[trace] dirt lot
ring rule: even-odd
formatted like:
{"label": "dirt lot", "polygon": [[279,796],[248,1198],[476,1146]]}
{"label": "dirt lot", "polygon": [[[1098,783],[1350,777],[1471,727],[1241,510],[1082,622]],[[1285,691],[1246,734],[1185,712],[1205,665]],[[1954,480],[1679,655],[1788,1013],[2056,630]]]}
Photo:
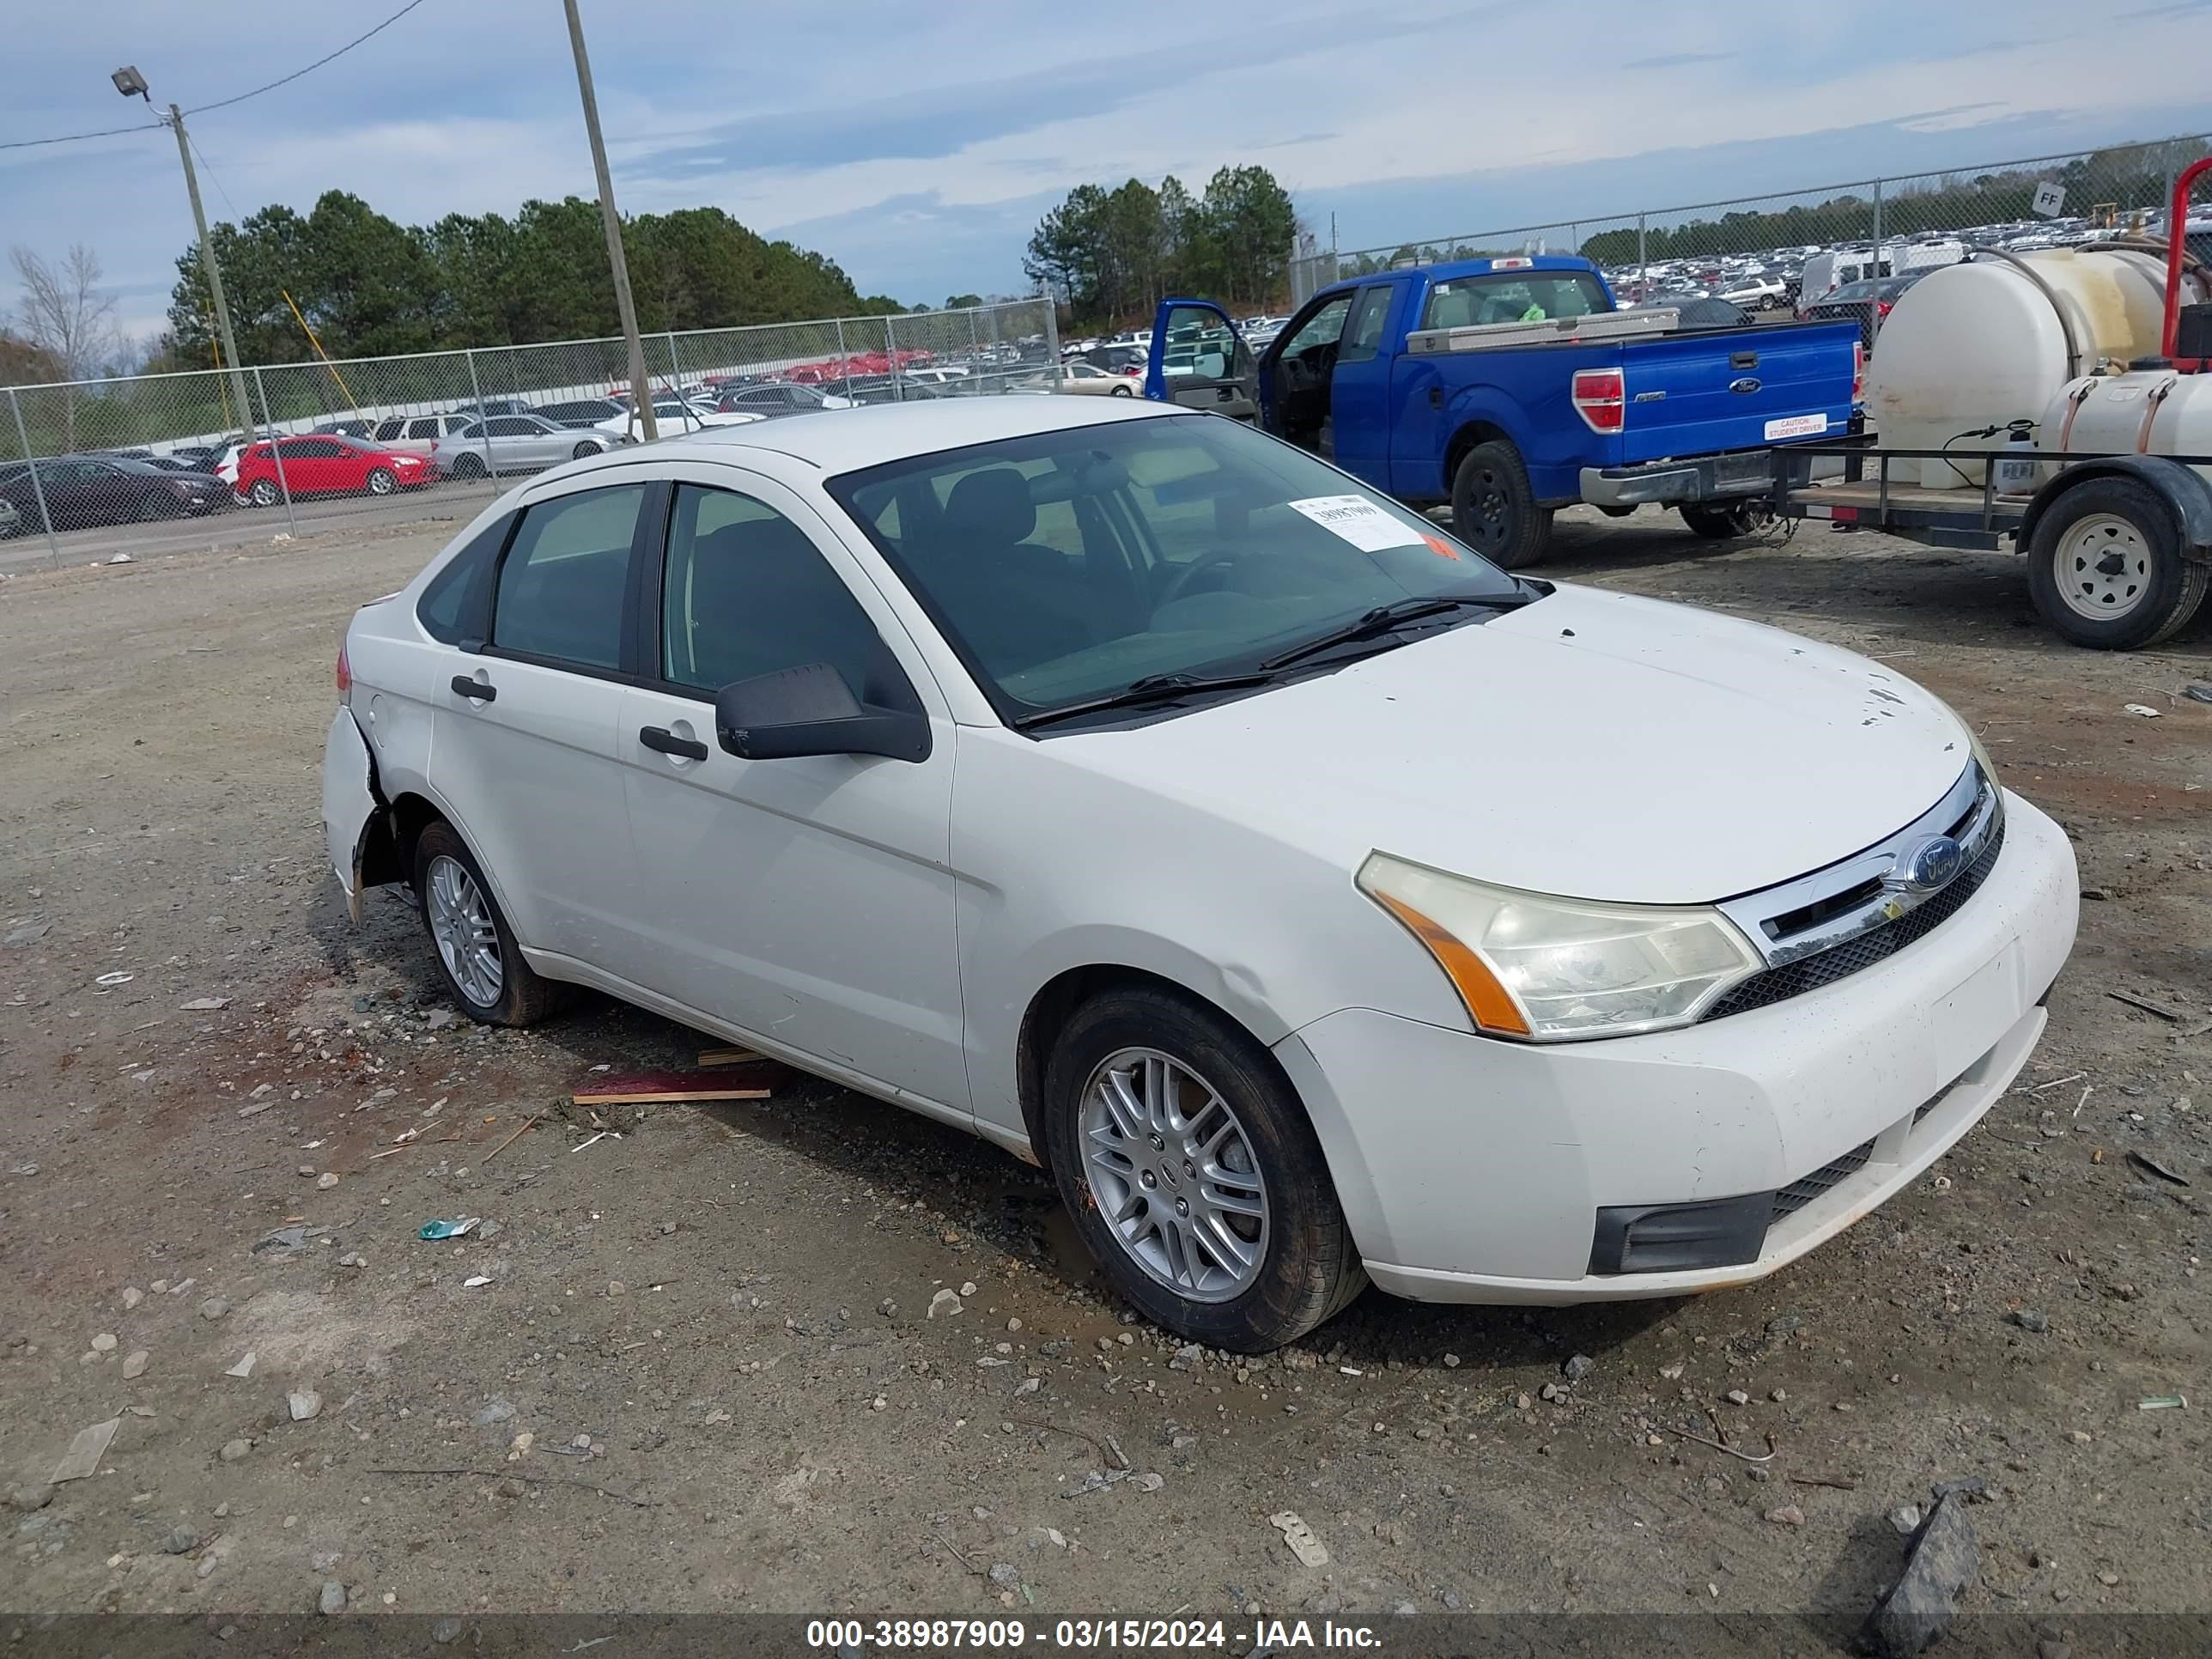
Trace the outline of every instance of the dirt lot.
{"label": "dirt lot", "polygon": [[[59,1611],[311,1612],[333,1582],[357,1614],[639,1609],[988,1615],[1494,1612],[1790,1613],[1796,1651],[1841,1643],[1901,1559],[1887,1512],[1960,1477],[1986,1482],[1972,1612],[2021,1615],[2002,1651],[2081,1638],[2115,1612],[2212,1612],[2205,1202],[2212,1181],[2212,708],[2179,694],[2212,676],[2212,626],[2155,654],[2102,656],[2061,648],[2035,623],[2012,563],[1821,532],[1708,556],[1664,519],[1568,525],[1549,574],[1725,608],[1872,653],[1933,687],[1979,725],[2006,777],[2073,833],[2091,901],[2046,1039],[2019,1088],[1926,1180],[1808,1261],[1756,1288],[1688,1302],[1558,1312],[1423,1309],[1371,1294],[1298,1347],[1260,1362],[1179,1351],[1097,1292],[1045,1181],[978,1142],[817,1083],[757,1103],[626,1115],[609,1139],[562,1101],[594,1066],[689,1063],[697,1035],[604,1002],[520,1036],[447,1024],[412,913],[388,892],[351,927],[323,867],[316,783],[337,632],[352,606],[411,574],[446,533],[395,530],[15,577],[0,591],[0,1066],[9,1105],[0,1163],[0,1443],[7,1483],[44,1483],[77,1431],[121,1414],[96,1475],[12,1498],[0,1606]],[[1268,1516],[1302,1514],[1331,1560],[1302,1566]],[[459,1243],[419,1242],[424,1219],[476,1215],[485,1224]],[[1682,1438],[1718,1429],[1759,1464]]]}

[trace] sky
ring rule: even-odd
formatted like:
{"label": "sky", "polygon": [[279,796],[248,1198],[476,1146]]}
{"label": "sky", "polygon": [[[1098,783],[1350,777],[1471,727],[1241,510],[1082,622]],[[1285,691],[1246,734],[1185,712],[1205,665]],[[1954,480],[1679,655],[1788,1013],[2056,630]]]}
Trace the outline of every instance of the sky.
{"label": "sky", "polygon": [[[1306,225],[1348,250],[1929,170],[2212,129],[2212,0],[1856,0],[1798,6],[1602,0],[1547,9],[1522,0],[1397,0],[1385,8],[1299,0],[1217,0],[1203,7],[1130,0],[1112,10],[991,0],[936,6],[738,0],[581,0],[617,201],[627,213],[707,204],[836,258],[862,291],[939,304],[951,292],[1022,292],[1021,252],[1039,216],[1074,185],[1176,174],[1196,191],[1218,167],[1259,162],[1291,189]],[[408,223],[593,191],[572,63],[558,0],[428,0],[362,46],[265,96],[189,115],[312,62],[397,8],[401,0],[305,8],[293,0],[104,0],[96,7],[12,7],[0,144],[147,119],[107,79],[125,61],[188,112],[210,216],[234,221],[273,201],[305,211],[325,189],[344,188]],[[0,240],[55,256],[80,241],[99,253],[123,325],[140,335],[160,327],[191,222],[173,137],[157,128],[79,143],[0,149]],[[12,271],[0,271],[0,312],[17,302]]]}

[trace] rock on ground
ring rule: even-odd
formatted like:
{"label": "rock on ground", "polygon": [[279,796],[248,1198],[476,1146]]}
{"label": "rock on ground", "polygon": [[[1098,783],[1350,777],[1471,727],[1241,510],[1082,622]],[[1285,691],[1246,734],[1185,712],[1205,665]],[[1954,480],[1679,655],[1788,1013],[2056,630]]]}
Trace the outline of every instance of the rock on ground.
{"label": "rock on ground", "polygon": [[1959,1494],[1945,1493],[1937,1499],[1909,1545],[1903,1575],[1871,1612],[1858,1634],[1859,1650],[1880,1659],[1913,1659],[1944,1634],[1955,1615],[1957,1596],[1978,1577],[1978,1540]]}

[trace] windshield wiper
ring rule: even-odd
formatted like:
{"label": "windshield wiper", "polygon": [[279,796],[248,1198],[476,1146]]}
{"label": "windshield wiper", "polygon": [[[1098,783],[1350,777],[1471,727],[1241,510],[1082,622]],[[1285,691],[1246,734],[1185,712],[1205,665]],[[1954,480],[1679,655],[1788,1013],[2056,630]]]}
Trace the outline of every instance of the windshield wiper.
{"label": "windshield wiper", "polygon": [[1387,633],[1406,623],[1466,607],[1508,610],[1528,602],[1528,595],[1477,597],[1412,597],[1371,609],[1358,618],[1261,661],[1261,671],[1274,671],[1342,644],[1358,641]]}
{"label": "windshield wiper", "polygon": [[1261,671],[1206,677],[1182,672],[1145,676],[1118,690],[1060,707],[1018,717],[1011,723],[1019,730],[1094,712],[1174,700],[1190,694],[1248,688],[1270,683],[1277,677],[1264,665]]}

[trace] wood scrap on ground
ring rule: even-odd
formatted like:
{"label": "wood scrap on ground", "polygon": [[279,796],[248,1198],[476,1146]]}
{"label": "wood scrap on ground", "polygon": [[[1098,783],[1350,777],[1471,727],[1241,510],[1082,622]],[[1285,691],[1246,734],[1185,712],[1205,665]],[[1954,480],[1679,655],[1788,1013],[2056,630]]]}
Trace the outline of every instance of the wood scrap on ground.
{"label": "wood scrap on ground", "polygon": [[585,1107],[769,1099],[784,1073],[783,1066],[757,1059],[741,1068],[723,1067],[710,1071],[657,1072],[599,1077],[572,1095],[572,1103]]}
{"label": "wood scrap on ground", "polygon": [[746,1047],[728,1047],[702,1051],[696,1062],[701,1068],[734,1065],[764,1058],[758,1052]]}

